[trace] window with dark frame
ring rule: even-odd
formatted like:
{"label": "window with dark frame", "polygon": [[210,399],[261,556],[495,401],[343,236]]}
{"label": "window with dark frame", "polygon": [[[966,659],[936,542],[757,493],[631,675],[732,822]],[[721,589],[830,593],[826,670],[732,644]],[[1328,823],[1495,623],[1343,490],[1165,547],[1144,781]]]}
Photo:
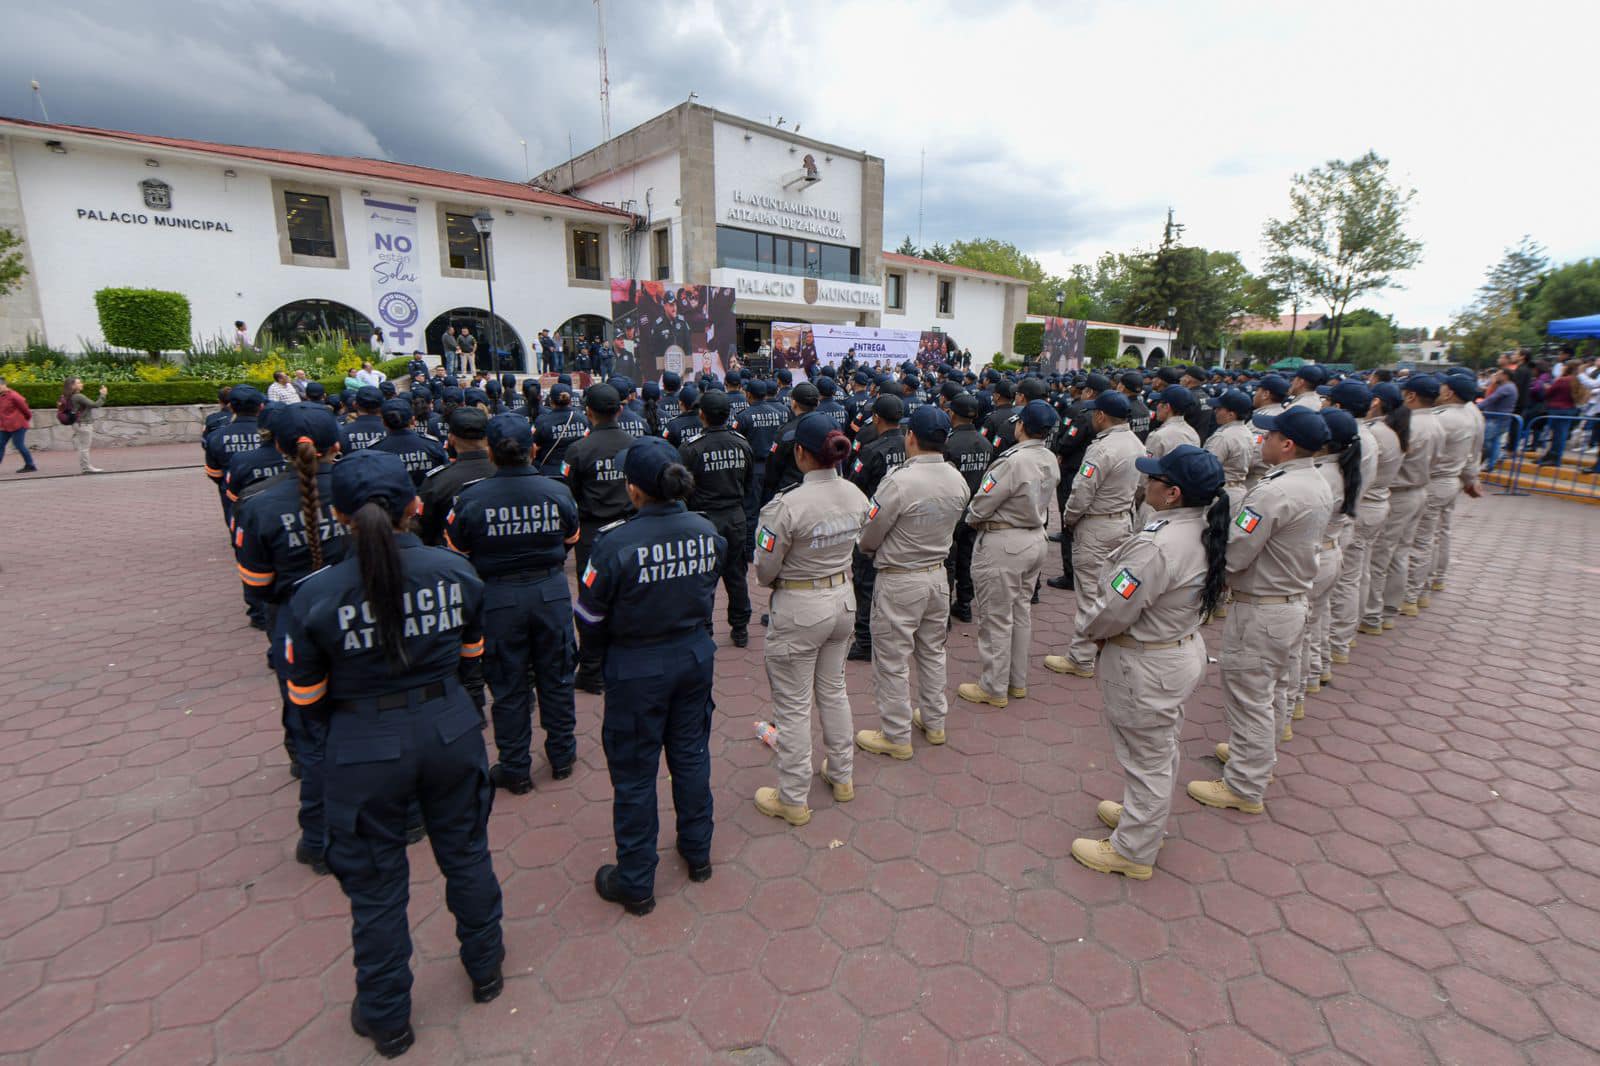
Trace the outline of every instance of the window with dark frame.
{"label": "window with dark frame", "polygon": [[668,280],[672,274],[670,228],[663,227],[656,230],[654,236],[655,277],[658,280]]}
{"label": "window with dark frame", "polygon": [[942,315],[952,314],[953,290],[953,282],[942,279],[938,282],[938,313]]}
{"label": "window with dark frame", "polygon": [[292,254],[322,258],[337,258],[338,253],[333,227],[331,202],[328,196],[285,190],[285,218]]}
{"label": "window with dark frame", "polygon": [[477,232],[471,215],[446,212],[445,224],[448,247],[448,266],[453,269],[484,271],[485,267],[483,257],[483,244]]}
{"label": "window with dark frame", "polygon": [[717,226],[718,266],[845,281],[860,281],[860,252],[857,248],[755,232],[734,227]]}
{"label": "window with dark frame", "polygon": [[597,231],[582,229],[572,229],[573,246],[572,253],[574,277],[581,280],[602,281],[601,248],[601,234]]}
{"label": "window with dark frame", "polygon": [[885,301],[887,308],[897,310],[904,310],[904,274],[886,273],[886,292]]}

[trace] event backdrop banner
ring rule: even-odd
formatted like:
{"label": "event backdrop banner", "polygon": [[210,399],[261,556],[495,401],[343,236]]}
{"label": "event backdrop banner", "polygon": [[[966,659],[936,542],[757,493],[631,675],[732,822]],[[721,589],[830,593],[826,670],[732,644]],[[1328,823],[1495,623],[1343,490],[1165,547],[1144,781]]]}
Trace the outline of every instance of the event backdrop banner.
{"label": "event backdrop banner", "polygon": [[391,351],[409,350],[422,345],[422,331],[419,324],[421,292],[419,253],[417,242],[417,209],[412,206],[371,199],[363,199],[369,222],[372,292],[376,314],[372,320],[385,334],[385,349]]}
{"label": "event backdrop banner", "polygon": [[720,377],[726,374],[729,359],[736,354],[734,288],[703,285],[677,285],[661,281],[643,281],[619,278],[611,281],[612,318],[616,336],[622,339],[624,352],[632,355],[631,366],[626,355],[617,358],[614,369],[637,382],[660,379],[667,370],[688,378],[709,372]]}
{"label": "event backdrop banner", "polygon": [[808,381],[822,365],[837,366],[851,348],[855,349],[857,366],[892,374],[906,361],[919,361],[925,347],[923,338],[943,334],[927,334],[915,331],[844,325],[773,322],[772,327],[773,369],[785,367],[803,373]]}
{"label": "event backdrop banner", "polygon": [[1041,363],[1048,372],[1064,373],[1081,369],[1084,356],[1087,321],[1047,316],[1044,323],[1041,357]]}

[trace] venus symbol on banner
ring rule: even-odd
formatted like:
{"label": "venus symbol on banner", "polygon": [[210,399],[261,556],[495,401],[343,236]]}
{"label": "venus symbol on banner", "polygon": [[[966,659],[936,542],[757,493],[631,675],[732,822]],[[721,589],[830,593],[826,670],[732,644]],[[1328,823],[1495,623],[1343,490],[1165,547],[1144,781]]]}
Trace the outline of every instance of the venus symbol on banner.
{"label": "venus symbol on banner", "polygon": [[420,291],[417,240],[417,215],[414,207],[367,199],[363,202],[368,211],[373,296],[379,324],[396,349],[402,349],[416,334],[416,327],[420,317]]}

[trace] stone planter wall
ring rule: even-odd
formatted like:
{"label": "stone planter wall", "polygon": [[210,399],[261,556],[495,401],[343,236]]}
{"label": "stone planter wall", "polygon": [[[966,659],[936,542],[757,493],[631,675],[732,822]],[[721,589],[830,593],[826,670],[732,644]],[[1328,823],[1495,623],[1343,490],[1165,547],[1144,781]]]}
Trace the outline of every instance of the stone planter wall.
{"label": "stone planter wall", "polygon": [[[199,443],[205,416],[216,407],[197,405],[145,406],[107,407],[94,412],[94,448],[192,442]],[[72,449],[72,427],[59,425],[52,407],[46,410],[35,410],[32,429],[28,432],[27,441],[30,450]]]}

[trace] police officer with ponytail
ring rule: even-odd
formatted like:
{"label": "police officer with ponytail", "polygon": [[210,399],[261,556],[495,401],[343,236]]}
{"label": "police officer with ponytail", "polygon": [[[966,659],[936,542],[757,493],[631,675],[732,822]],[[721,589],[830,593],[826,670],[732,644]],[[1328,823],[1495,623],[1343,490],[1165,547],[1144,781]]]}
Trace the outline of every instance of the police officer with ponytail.
{"label": "police officer with ponytail", "polygon": [[368,385],[355,390],[353,401],[356,416],[342,426],[342,451],[347,455],[373,446],[385,438],[387,430],[382,414],[384,397],[379,387]]}
{"label": "police officer with ponytail", "polygon": [[475,1002],[489,1002],[503,990],[502,902],[488,847],[487,823],[493,799],[479,714],[456,677],[461,659],[483,655],[483,585],[468,562],[449,550],[426,547],[407,530],[417,505],[411,478],[398,457],[370,450],[343,458],[331,471],[330,486],[335,516],[350,532],[346,559],[306,577],[289,600],[282,648],[290,700],[302,713],[327,715],[325,795],[328,840],[325,860],[351,902],[356,989],[351,1026],[386,1058],[403,1054],[412,1044],[408,865],[405,836],[407,807],[419,800],[455,924],[461,957]]}
{"label": "police officer with ponytail", "polygon": [[693,882],[703,882],[711,877],[710,849],[713,825],[709,754],[715,649],[710,630],[716,588],[725,552],[736,551],[704,516],[688,511],[685,504],[696,488],[676,449],[658,437],[635,440],[618,459],[635,515],[598,535],[580,578],[576,614],[586,649],[596,656],[603,672],[605,697],[602,737],[612,784],[616,863],[599,866],[595,878],[596,893],[638,917],[653,911],[659,825],[656,792],[660,760],[664,748],[676,813],[676,846]]}
{"label": "police officer with ponytail", "polygon": [[388,435],[372,445],[374,449],[396,455],[402,460],[416,488],[420,489],[425,478],[433,471],[447,465],[449,460],[443,445],[414,431],[414,413],[409,400],[398,397],[384,401],[380,414]]}
{"label": "police officer with ponytail", "polygon": [[235,553],[247,600],[261,605],[270,637],[269,658],[279,681],[286,749],[291,761],[291,774],[300,779],[299,823],[302,831],[295,858],[320,875],[329,872],[323,857],[326,846],[322,780],[326,717],[297,706],[288,695],[289,665],[282,653],[288,618],[283,607],[302,578],[344,557],[347,542],[343,527],[334,520],[331,507],[331,469],[340,448],[338,422],[329,408],[317,404],[294,404],[275,413],[273,442],[289,464],[290,476],[258,494],[245,499],[235,513]]}
{"label": "police officer with ponytail", "polygon": [[545,752],[554,780],[569,778],[576,760],[574,681],[576,650],[569,588],[563,571],[567,545],[577,540],[579,525],[577,508],[570,491],[561,481],[539,476],[529,460],[535,437],[530,423],[522,415],[502,414],[489,421],[486,433],[495,475],[468,487],[456,501],[446,527],[447,544],[468,557],[485,584],[485,677],[493,694],[493,725],[499,760],[489,771],[493,785],[518,795],[531,791],[532,698],[536,692],[541,723],[546,735]]}
{"label": "police officer with ponytail", "polygon": [[1096,815],[1113,831],[1108,839],[1077,838],[1071,848],[1074,859],[1092,870],[1143,880],[1151,878],[1170,812],[1180,759],[1179,740],[1183,724],[1183,705],[1199,684],[1207,664],[1207,653],[1197,630],[1223,601],[1230,511],[1223,466],[1213,454],[1184,443],[1159,458],[1137,458],[1137,470],[1148,477],[1145,499],[1155,518],[1112,551],[1099,575],[1091,602],[1082,616],[1085,636],[1100,648],[1096,675],[1101,686],[1106,724],[1126,779],[1122,802],[1100,801]]}

